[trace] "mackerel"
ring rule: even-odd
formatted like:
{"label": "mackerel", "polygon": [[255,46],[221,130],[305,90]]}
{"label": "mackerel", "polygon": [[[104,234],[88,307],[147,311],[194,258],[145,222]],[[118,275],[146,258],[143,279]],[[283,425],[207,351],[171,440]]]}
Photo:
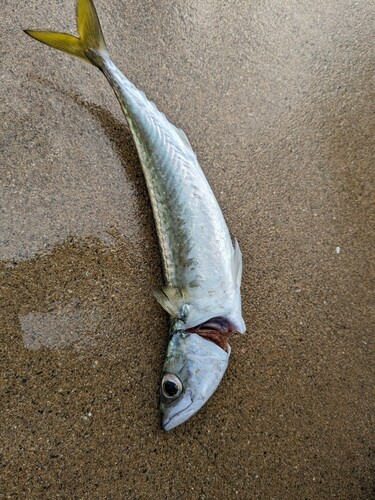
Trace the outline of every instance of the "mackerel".
{"label": "mackerel", "polygon": [[124,113],[136,146],[152,206],[162,257],[165,285],[160,291],[155,292],[155,297],[171,318],[170,338],[162,377],[160,402],[163,428],[169,430],[185,421],[205,404],[219,384],[227,367],[230,353],[228,338],[234,332],[245,333],[246,327],[242,317],[240,291],[242,268],[241,251],[236,240],[232,240],[219,205],[198,162],[197,158],[185,133],[168,121],[166,117],[147,96],[125,77],[110,59],[95,8],[91,0],[77,0],[77,26],[79,37],[63,33],[25,30],[28,35],[52,47],[80,58],[96,66],[104,74],[114,91]]}

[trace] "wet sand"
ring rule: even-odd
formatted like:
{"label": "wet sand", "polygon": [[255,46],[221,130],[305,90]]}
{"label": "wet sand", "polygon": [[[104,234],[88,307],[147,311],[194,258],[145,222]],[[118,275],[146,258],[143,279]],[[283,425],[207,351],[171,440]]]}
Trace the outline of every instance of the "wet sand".
{"label": "wet sand", "polygon": [[168,434],[159,429],[158,388],[167,339],[167,318],[150,293],[162,284],[161,263],[147,194],[132,141],[118,105],[106,81],[96,69],[30,40],[20,29],[29,28],[75,31],[74,5],[72,1],[33,0],[21,5],[6,0],[2,18],[2,143],[0,245],[1,270],[0,419],[1,452],[0,489],[4,498],[307,498],[371,498],[374,493],[374,221],[374,10],[371,2],[338,1],[268,2],[194,0],[169,2],[96,0],[106,39],[115,63],[188,135],[222,207],[230,229],[240,242],[244,258],[243,307],[249,335],[233,337],[231,362],[221,386],[203,410],[190,421]]}

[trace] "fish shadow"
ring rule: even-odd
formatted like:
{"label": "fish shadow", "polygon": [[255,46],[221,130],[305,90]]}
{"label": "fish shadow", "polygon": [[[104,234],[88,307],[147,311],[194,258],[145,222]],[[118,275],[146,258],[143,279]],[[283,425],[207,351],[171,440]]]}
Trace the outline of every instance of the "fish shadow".
{"label": "fish shadow", "polygon": [[55,83],[47,79],[34,75],[29,75],[29,78],[73,101],[74,103],[88,111],[95,120],[99,123],[105,134],[109,139],[115,152],[118,156],[122,165],[128,181],[132,186],[136,194],[136,205],[132,205],[136,212],[136,216],[143,230],[144,234],[149,241],[156,241],[156,235],[152,212],[145,180],[142,171],[137,150],[134,143],[132,135],[126,122],[121,121],[114,117],[111,112],[99,105],[85,100],[76,92],[72,90],[65,90]]}
{"label": "fish shadow", "polygon": [[67,91],[48,79],[33,75],[29,75],[30,78],[64,96],[72,100],[74,103],[88,111],[98,122],[106,135],[110,140],[112,145],[122,164],[129,180],[134,186],[141,198],[147,197],[147,191],[145,182],[142,173],[137,151],[130,131],[126,122],[122,122],[112,115],[111,112],[99,105],[85,100],[76,92],[72,90]]}

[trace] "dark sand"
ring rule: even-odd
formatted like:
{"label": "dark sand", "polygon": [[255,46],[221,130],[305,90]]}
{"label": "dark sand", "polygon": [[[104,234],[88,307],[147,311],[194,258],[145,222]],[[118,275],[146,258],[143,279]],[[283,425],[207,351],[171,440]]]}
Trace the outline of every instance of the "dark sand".
{"label": "dark sand", "polygon": [[173,121],[187,132],[244,255],[243,306],[249,335],[232,338],[232,360],[221,386],[205,408],[186,424],[167,434],[159,428],[158,388],[167,339],[167,317],[152,297],[151,290],[162,285],[161,265],[151,211],[136,153],[116,100],[100,71],[28,39],[21,28],[46,28],[75,31],[74,1],[34,0],[22,3],[2,0],[2,68],[3,154],[1,164],[1,420],[1,498],[207,498],[276,499],[371,498],[373,493],[374,407],[374,130],[374,9],[371,1],[330,0],[254,2],[247,0],[183,0],[158,2],[149,0],[97,0],[97,7],[114,61]]}

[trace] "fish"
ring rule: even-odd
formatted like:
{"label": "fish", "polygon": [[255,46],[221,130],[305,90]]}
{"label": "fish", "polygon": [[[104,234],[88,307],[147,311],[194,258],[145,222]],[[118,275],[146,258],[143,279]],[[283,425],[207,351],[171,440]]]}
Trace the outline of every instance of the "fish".
{"label": "fish", "polygon": [[218,387],[227,368],[231,350],[228,340],[233,333],[246,333],[246,328],[241,309],[241,294],[242,256],[238,242],[231,237],[221,209],[203,172],[189,140],[184,132],[170,122],[166,117],[146,95],[124,76],[111,60],[104,38],[97,13],[92,0],[77,0],[77,25],[78,37],[71,34],[47,31],[25,30],[26,34],[47,45],[81,59],[97,67],[104,75],[114,91],[124,114],[137,150],[151,203],[161,252],[164,278],[164,286],[154,292],[155,298],[170,317],[169,340],[160,386],[160,408],[162,416],[162,429],[169,431],[186,421],[203,407]]}

